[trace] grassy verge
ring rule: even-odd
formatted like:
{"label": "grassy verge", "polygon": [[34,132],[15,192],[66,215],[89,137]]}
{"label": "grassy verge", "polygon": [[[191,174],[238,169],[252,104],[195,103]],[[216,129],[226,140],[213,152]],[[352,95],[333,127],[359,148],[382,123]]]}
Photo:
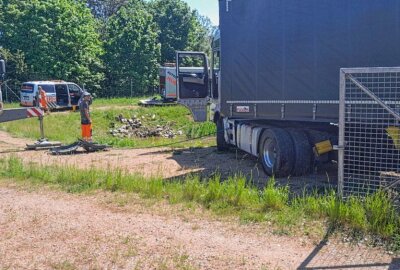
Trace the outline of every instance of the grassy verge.
{"label": "grassy verge", "polygon": [[14,108],[18,108],[19,106],[19,104],[17,103],[4,103],[4,108],[7,109]]}
{"label": "grassy verge", "polygon": [[206,208],[219,215],[226,215],[238,217],[242,222],[268,222],[279,233],[288,234],[299,231],[305,234],[309,234],[313,227],[326,223],[332,228],[350,232],[356,236],[372,235],[391,243],[394,250],[399,247],[400,220],[390,200],[384,192],[378,192],[363,199],[354,197],[344,201],[338,200],[334,191],[328,192],[324,195],[304,195],[290,199],[290,191],[288,187],[277,187],[272,179],[264,189],[260,190],[248,185],[247,179],[242,176],[233,176],[225,181],[221,181],[218,175],[210,179],[201,179],[195,175],[173,181],[166,181],[160,178],[146,179],[140,175],[128,174],[118,170],[100,170],[92,168],[84,170],[80,170],[73,167],[49,166],[41,167],[36,164],[23,164],[20,159],[13,157],[6,159],[0,159],[0,178],[21,181],[25,181],[36,184],[56,185],[69,192],[80,192],[94,190],[102,190],[116,192],[136,193],[145,198],[160,200],[168,200],[171,204],[186,203]]}
{"label": "grassy verge", "polygon": [[[158,107],[146,107],[146,108],[135,106],[140,98],[131,99],[123,98],[117,99],[99,99],[94,102],[92,113],[93,124],[94,140],[98,142],[108,144],[117,147],[148,147],[161,145],[178,142],[187,139],[206,135],[215,132],[215,125],[212,123],[194,123],[191,117],[189,110],[182,106]],[[181,130],[184,134],[173,139],[161,138],[148,138],[144,139],[136,138],[120,138],[114,137],[109,134],[110,124],[115,123],[115,117],[121,114],[127,117],[136,116],[142,119],[143,124],[149,127],[168,125],[176,131]],[[65,143],[75,142],[80,135],[80,113],[68,112],[63,112],[53,113],[45,117],[44,123],[45,129],[45,134],[47,138]],[[40,136],[38,119],[27,119],[23,120],[0,124],[0,129],[19,137],[23,137],[35,140]],[[214,139],[208,139],[177,145],[178,146],[193,146],[197,147],[214,145]]]}

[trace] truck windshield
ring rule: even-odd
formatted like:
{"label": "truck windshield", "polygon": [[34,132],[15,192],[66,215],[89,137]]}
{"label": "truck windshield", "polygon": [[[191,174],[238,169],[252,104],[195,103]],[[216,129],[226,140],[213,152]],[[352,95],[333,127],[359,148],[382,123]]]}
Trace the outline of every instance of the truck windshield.
{"label": "truck windshield", "polygon": [[32,84],[23,84],[21,88],[21,92],[26,93],[33,93],[34,85]]}
{"label": "truck windshield", "polygon": [[46,93],[55,93],[55,89],[54,85],[38,85],[38,87],[41,86]]}

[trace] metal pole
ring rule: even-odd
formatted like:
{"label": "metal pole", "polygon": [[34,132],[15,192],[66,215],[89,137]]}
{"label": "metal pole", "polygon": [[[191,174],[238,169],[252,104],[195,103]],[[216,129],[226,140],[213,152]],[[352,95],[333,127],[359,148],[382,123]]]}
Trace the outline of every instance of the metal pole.
{"label": "metal pole", "polygon": [[131,97],[133,97],[133,82],[131,77],[130,82],[130,87]]}
{"label": "metal pole", "polygon": [[40,132],[41,140],[44,140],[45,139],[44,130],[44,122],[43,124],[44,117],[42,116],[39,117],[40,127]]}
{"label": "metal pole", "polygon": [[[44,126],[43,119],[44,121],[44,117],[43,115],[38,117],[40,126],[40,136],[41,136],[40,140],[44,140],[45,139],[44,132]],[[39,94],[39,90],[36,94],[36,106],[39,110],[40,108],[40,103]]]}
{"label": "metal pole", "polygon": [[346,74],[344,70],[340,70],[340,74],[339,105],[339,134],[338,157],[338,196],[343,199],[344,179],[344,164],[345,132],[345,105],[346,99],[345,101],[346,79]]}
{"label": "metal pole", "polygon": [[2,92],[2,83],[0,79],[0,113],[2,111],[3,107]]}
{"label": "metal pole", "polygon": [[8,98],[8,92],[6,84],[5,87],[5,101],[10,103],[10,102]]}

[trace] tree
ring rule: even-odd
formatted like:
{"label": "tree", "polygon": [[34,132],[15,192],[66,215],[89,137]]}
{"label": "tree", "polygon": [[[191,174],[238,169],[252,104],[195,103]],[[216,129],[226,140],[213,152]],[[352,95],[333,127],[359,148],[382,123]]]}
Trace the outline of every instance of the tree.
{"label": "tree", "polygon": [[108,18],[117,13],[118,10],[124,5],[128,3],[128,0],[87,0],[87,5],[92,11],[93,15],[103,21],[106,21]]}
{"label": "tree", "polygon": [[206,52],[209,56],[211,52],[211,44],[214,32],[215,32],[216,28],[212,23],[208,17],[200,15],[196,9],[192,13],[190,28],[188,39],[188,43],[185,50]]}
{"label": "tree", "polygon": [[0,43],[12,53],[20,51],[24,53],[29,72],[36,75],[34,79],[60,79],[71,80],[89,86],[93,90],[98,89],[103,78],[102,67],[100,59],[102,52],[102,45],[96,30],[96,21],[83,1],[71,0],[32,0],[28,1],[10,0],[4,0],[2,7],[4,13],[3,22],[0,28],[3,32],[0,38]]}
{"label": "tree", "polygon": [[152,15],[147,10],[143,1],[139,0],[130,0],[127,5],[121,7],[117,13],[109,18],[107,25],[107,40],[105,43],[105,49],[106,53],[104,58],[106,66],[108,86],[115,90],[108,94],[117,95],[127,95],[131,94],[131,87],[134,95],[146,93],[155,83],[158,75],[158,60],[160,56],[160,46],[157,41],[156,25],[153,21]]}
{"label": "tree", "polygon": [[7,77],[13,80],[26,80],[27,78],[27,66],[25,62],[25,57],[23,52],[19,51],[15,52],[14,54],[12,53],[8,50],[4,48],[0,48],[0,59],[2,59],[6,61],[7,69]]}
{"label": "tree", "polygon": [[[5,60],[7,68],[7,72],[5,78],[5,82],[7,86],[3,87],[3,92],[4,98],[7,97],[7,91],[9,91],[8,86],[16,86],[17,92],[20,86],[20,82],[28,80],[27,67],[25,62],[25,58],[23,52],[19,51],[13,54],[9,50],[0,47],[0,59]],[[8,99],[5,101],[17,101],[19,97],[14,93],[14,95],[8,95]]]}
{"label": "tree", "polygon": [[175,50],[184,50],[187,48],[192,22],[192,13],[187,3],[181,0],[155,0],[150,3],[150,9],[153,15],[154,19],[158,26],[158,40],[161,45],[161,63],[171,62],[175,62]]}

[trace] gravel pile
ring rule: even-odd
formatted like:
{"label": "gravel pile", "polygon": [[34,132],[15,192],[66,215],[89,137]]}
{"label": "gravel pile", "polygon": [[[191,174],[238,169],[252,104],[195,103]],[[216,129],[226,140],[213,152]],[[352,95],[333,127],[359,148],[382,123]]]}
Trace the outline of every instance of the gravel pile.
{"label": "gravel pile", "polygon": [[[113,127],[109,131],[112,136],[116,137],[125,138],[125,137],[129,138],[134,137],[143,138],[156,137],[173,138],[178,135],[182,135],[184,133],[180,130],[176,132],[171,126],[167,125],[158,125],[154,127],[147,127],[141,122],[147,117],[143,116],[140,119],[136,116],[132,116],[132,118],[126,118],[122,116],[124,115],[120,115],[115,118],[116,122],[123,125],[117,128],[114,123],[110,125]],[[151,115],[151,119],[155,120],[155,115]]]}

